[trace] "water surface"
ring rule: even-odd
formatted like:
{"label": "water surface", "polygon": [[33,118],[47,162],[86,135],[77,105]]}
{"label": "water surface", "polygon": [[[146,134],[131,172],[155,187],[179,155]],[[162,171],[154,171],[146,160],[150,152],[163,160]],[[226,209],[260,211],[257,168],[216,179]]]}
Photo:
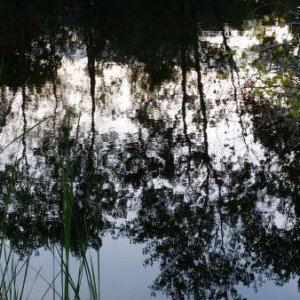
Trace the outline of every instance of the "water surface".
{"label": "water surface", "polygon": [[[193,299],[297,299],[299,283],[299,195],[300,146],[299,65],[299,14],[293,2],[267,3],[258,1],[218,1],[214,3],[194,1],[104,1],[100,3],[87,1],[57,1],[47,4],[32,0],[25,2],[2,1],[0,8],[0,83],[1,87],[0,136],[0,222],[2,275],[0,291],[4,300],[10,291],[21,291],[27,265],[29,270],[24,282],[24,299],[61,299],[76,298],[74,285],[82,269],[84,274],[77,291],[77,298],[84,299]],[[11,265],[9,253],[13,253],[14,263],[23,266],[16,279],[5,266]],[[95,277],[93,294],[89,279],[91,269]]]}

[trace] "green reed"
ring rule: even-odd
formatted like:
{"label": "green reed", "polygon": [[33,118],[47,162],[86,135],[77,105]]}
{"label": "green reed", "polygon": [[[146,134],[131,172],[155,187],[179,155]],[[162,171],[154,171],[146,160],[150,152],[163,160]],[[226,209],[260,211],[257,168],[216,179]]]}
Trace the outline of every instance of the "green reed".
{"label": "green reed", "polygon": [[[43,293],[41,299],[59,299],[68,300],[73,299],[80,300],[82,292],[87,292],[82,290],[83,282],[86,281],[91,300],[100,300],[100,294],[99,282],[100,272],[100,261],[98,252],[97,262],[94,267],[94,261],[88,249],[87,221],[81,224],[77,224],[73,214],[74,202],[73,188],[74,184],[75,173],[72,163],[71,145],[67,145],[64,152],[59,154],[59,175],[57,179],[59,188],[61,192],[61,199],[57,199],[61,202],[62,212],[62,228],[61,245],[56,244],[48,245],[53,259],[53,271],[52,280],[46,279],[41,273],[42,267],[37,270],[32,267],[30,261],[30,256],[26,257],[22,260],[15,254],[7,241],[0,237],[0,300],[16,300],[31,299],[30,294],[38,280],[46,284],[47,288]],[[11,180],[8,182],[5,203],[7,208],[15,199],[14,195],[20,187],[17,184],[17,163],[11,171]],[[73,257],[71,248],[73,235],[80,235],[79,245],[80,249],[80,255],[75,274],[74,271],[74,265],[70,266]],[[50,118],[46,118],[31,128],[27,130],[26,135],[30,132]],[[20,135],[11,142],[8,146],[20,140],[23,135]],[[58,265],[57,274],[54,270],[54,265]],[[5,220],[1,220],[0,226],[3,226]],[[35,275],[29,278],[29,272]],[[70,119],[68,118],[68,126],[70,126]],[[56,284],[58,279],[61,284]],[[76,136],[78,137],[78,126]],[[26,188],[23,184],[22,188]]]}
{"label": "green reed", "polygon": [[[6,300],[20,300],[24,298],[24,289],[27,278],[28,272],[29,262],[30,258],[27,258],[23,261],[21,261],[17,258],[15,256],[11,249],[3,242],[1,242],[0,249],[0,256],[1,260],[0,269],[1,274],[0,287],[0,291],[1,299]],[[17,281],[21,279],[21,284]]]}

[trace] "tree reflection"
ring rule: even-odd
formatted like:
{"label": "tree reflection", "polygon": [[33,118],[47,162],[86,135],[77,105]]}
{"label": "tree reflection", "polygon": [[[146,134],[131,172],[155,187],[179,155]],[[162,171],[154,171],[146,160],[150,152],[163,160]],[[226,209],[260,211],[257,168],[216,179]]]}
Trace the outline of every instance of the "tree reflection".
{"label": "tree reflection", "polygon": [[[298,237],[299,217],[299,122],[288,106],[273,105],[268,94],[260,90],[275,88],[276,99],[287,99],[277,91],[279,82],[284,92],[290,91],[295,97],[298,78],[295,49],[298,35],[294,28],[292,40],[281,49],[279,43],[265,35],[259,40],[260,44],[252,48],[257,58],[251,62],[266,85],[257,87],[251,78],[240,79],[240,71],[246,77],[248,72],[240,70],[229,42],[230,30],[223,24],[229,22],[232,27],[240,28],[248,11],[258,5],[251,2],[232,1],[230,6],[222,0],[211,5],[208,1],[161,1],[155,5],[146,1],[106,1],[102,2],[78,1],[57,1],[50,11],[61,10],[58,15],[47,15],[48,6],[43,7],[36,1],[22,2],[17,13],[12,10],[14,3],[5,1],[1,4],[6,19],[0,33],[2,65],[1,70],[1,130],[7,128],[15,95],[21,90],[22,130],[22,157],[14,161],[9,160],[0,172],[1,226],[1,237],[9,240],[13,249],[24,256],[43,246],[48,247],[57,243],[63,244],[64,216],[64,186],[72,193],[71,250],[78,256],[86,247],[101,248],[101,233],[107,230],[121,229],[120,234],[128,237],[135,243],[145,243],[146,265],[159,261],[161,272],[152,285],[153,291],[163,291],[174,299],[242,299],[238,292],[238,285],[257,286],[266,278],[281,285],[299,273]],[[128,132],[122,137],[116,132],[107,130],[100,133],[97,114],[105,113],[106,102],[102,101],[114,87],[98,87],[104,79],[102,67],[108,62],[126,65],[131,71],[130,93],[133,99],[131,111],[123,113],[137,128],[136,133]],[[83,100],[90,103],[88,132],[80,132],[81,111],[69,107],[63,111],[59,109],[67,89],[58,80],[58,72],[63,56],[72,56],[76,50],[85,48],[87,58],[85,71],[88,77],[88,97],[78,88]],[[251,124],[253,140],[244,153],[236,151],[233,142],[226,154],[216,154],[212,148],[214,129],[223,122],[230,122],[221,113],[218,123],[215,108],[219,106],[226,109],[230,102],[234,102],[235,114],[245,144],[247,136],[247,125]],[[30,113],[28,106],[34,93],[47,97],[52,92],[54,104],[52,123],[36,136],[28,134]],[[219,78],[229,73],[230,94],[212,103],[208,81],[225,83]],[[221,43],[215,43],[206,38],[202,31],[219,29]],[[126,219],[129,211],[136,208],[136,215],[124,225],[116,226],[117,220]],[[250,159],[255,143],[259,144],[258,159]],[[230,142],[224,140],[217,146],[225,149]],[[289,77],[282,77],[278,70],[284,70]],[[266,71],[275,72],[272,81]],[[7,86],[14,89],[10,96]],[[261,10],[268,10],[264,5]]]}

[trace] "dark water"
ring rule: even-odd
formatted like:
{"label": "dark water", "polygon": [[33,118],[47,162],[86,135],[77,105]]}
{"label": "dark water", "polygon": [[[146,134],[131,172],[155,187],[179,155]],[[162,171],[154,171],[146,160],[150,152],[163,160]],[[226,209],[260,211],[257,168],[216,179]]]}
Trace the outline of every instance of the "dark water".
{"label": "dark water", "polygon": [[[86,250],[97,273],[100,298],[104,300],[135,299],[186,299],[298,299],[300,260],[300,96],[299,88],[300,16],[294,1],[269,2],[251,1],[199,1],[193,0],[129,1],[54,1],[46,3],[36,0],[20,1],[2,0],[0,4],[0,215],[0,242],[13,251],[16,260],[30,258],[30,274],[26,280],[26,291],[31,299],[61,299],[60,280],[55,294],[49,286],[59,270],[59,249],[68,248],[71,254],[71,273],[76,274],[76,264]],[[88,284],[82,283],[80,299],[91,299]],[[66,195],[70,197],[70,219],[67,218]],[[2,278],[6,259],[2,254]]]}

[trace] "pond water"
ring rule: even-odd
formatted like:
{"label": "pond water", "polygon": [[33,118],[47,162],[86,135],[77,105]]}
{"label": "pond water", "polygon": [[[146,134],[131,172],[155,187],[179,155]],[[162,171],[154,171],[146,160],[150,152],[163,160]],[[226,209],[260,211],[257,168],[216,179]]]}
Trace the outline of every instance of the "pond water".
{"label": "pond water", "polygon": [[0,254],[0,299],[82,299],[123,300],[144,299],[298,299],[300,282],[300,94],[299,90],[300,14],[294,2],[227,1],[163,0],[158,3],[140,0],[114,1],[57,0],[46,4],[39,0],[19,1],[2,0],[0,4]]}

